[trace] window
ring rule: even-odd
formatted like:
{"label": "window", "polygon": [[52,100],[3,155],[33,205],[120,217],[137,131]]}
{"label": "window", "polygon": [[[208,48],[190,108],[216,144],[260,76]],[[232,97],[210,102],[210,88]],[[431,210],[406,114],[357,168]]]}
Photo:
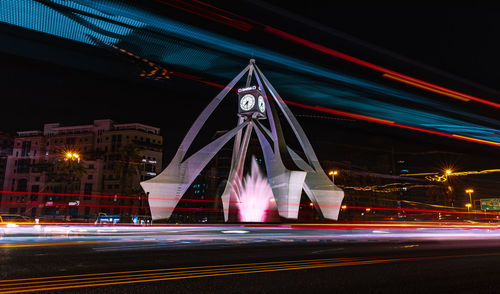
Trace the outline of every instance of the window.
{"label": "window", "polygon": [[19,159],[18,161],[17,168],[17,172],[20,173],[27,173],[29,172],[30,160],[31,159],[28,158],[24,159]]}
{"label": "window", "polygon": [[18,182],[17,192],[18,191],[26,192],[27,190],[27,179],[20,179]]}

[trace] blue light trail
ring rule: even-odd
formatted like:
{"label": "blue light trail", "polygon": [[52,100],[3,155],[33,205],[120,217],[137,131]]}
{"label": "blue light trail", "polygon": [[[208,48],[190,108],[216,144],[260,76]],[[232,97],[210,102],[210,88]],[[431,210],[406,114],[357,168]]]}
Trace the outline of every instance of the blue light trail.
{"label": "blue light trail", "polygon": [[105,44],[113,45],[130,51],[137,55],[165,64],[193,70],[226,79],[232,77],[250,57],[257,59],[282,94],[289,100],[297,100],[304,104],[329,107],[411,126],[500,143],[500,132],[495,128],[488,127],[479,124],[500,126],[500,121],[469,112],[429,98],[417,95],[385,85],[351,76],[308,62],[248,43],[232,39],[157,15],[151,12],[118,1],[46,0],[31,1],[25,0],[5,0],[0,2],[0,22],[91,45],[101,47]]}

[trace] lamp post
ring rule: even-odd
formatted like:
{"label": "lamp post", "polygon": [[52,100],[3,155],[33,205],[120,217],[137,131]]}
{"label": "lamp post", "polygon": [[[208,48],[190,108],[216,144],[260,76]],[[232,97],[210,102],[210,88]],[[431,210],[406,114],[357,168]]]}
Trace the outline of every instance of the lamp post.
{"label": "lamp post", "polygon": [[[77,167],[74,162],[80,163],[80,156],[78,153],[69,151],[64,154],[64,161],[66,162],[65,166],[66,165],[65,169],[67,169],[68,180],[68,184],[66,184],[66,190],[69,183],[69,188],[72,192],[74,189],[73,184],[75,177],[75,168]],[[79,204],[79,197],[72,197],[68,199],[68,203],[66,207],[65,208],[65,221],[69,221],[71,217],[69,214],[69,200],[77,200]]]}
{"label": "lamp post", "polygon": [[467,207],[469,215],[470,213],[470,211],[471,203],[468,203],[464,205]]}
{"label": "lamp post", "polygon": [[468,193],[469,197],[470,202],[469,200],[469,202],[471,205],[474,210],[474,205],[472,201],[471,194],[475,192],[474,191],[473,189],[466,189],[465,192]]}
{"label": "lamp post", "polygon": [[335,184],[334,181],[334,176],[338,174],[338,171],[334,170],[336,171],[330,171],[329,174],[332,178],[332,183]]}
{"label": "lamp post", "polygon": [[315,219],[314,208],[314,204],[313,202],[309,202],[311,203],[309,204],[311,208],[311,220],[314,219]]}
{"label": "lamp post", "polygon": [[65,160],[71,160],[80,162],[80,155],[77,153],[67,152],[65,155]]}

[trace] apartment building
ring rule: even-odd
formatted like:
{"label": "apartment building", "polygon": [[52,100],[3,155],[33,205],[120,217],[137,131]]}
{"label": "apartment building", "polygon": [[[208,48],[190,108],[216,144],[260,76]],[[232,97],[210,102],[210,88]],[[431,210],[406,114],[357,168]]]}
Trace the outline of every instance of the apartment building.
{"label": "apartment building", "polygon": [[153,177],[161,171],[162,149],[163,139],[158,128],[139,123],[116,123],[110,119],[95,120],[90,125],[64,126],[59,123],[45,123],[43,130],[25,131],[17,132],[12,152],[7,158],[6,171],[3,186],[4,194],[0,209],[4,213],[13,213],[42,218],[92,220],[100,213],[133,215],[149,213],[144,193],[140,187],[139,182]]}

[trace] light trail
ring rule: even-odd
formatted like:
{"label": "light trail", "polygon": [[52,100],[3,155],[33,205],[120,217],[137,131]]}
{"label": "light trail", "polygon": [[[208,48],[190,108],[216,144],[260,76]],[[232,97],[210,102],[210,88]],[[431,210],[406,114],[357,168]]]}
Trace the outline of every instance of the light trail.
{"label": "light trail", "polygon": [[[352,109],[369,115],[361,118],[381,123],[390,123],[398,120],[407,123],[397,126],[418,131],[455,137],[462,140],[496,146],[500,143],[489,140],[498,137],[495,130],[452,118],[423,111],[398,106],[394,104],[377,101],[378,97],[393,97],[422,104],[439,109],[440,105],[434,101],[415,96],[396,89],[334,72],[329,69],[287,56],[199,29],[187,24],[173,21],[146,10],[129,6],[100,4],[86,1],[85,5],[71,1],[43,1],[46,5],[36,2],[10,1],[3,4],[0,16],[0,22],[6,23],[91,45],[110,44],[132,44],[149,56],[158,56],[162,63],[186,67],[199,72],[210,72],[221,78],[228,78],[232,71],[241,61],[241,57],[253,56],[260,60],[313,76],[333,80],[341,86],[356,87],[363,92],[370,92],[369,96],[355,91],[349,91],[349,99],[339,99],[334,103],[341,109]],[[301,78],[302,83],[293,80],[293,76],[270,72],[271,77],[282,84],[283,93],[292,93],[304,97],[298,90],[305,89],[305,79]],[[316,87],[307,91],[312,99],[319,97],[335,97],[346,94],[346,88],[334,89],[329,84],[317,82]],[[40,19],[60,19],[54,26],[46,26],[14,17],[20,13],[29,13],[40,15]],[[224,12],[201,12],[197,9],[198,15],[211,15],[213,20],[225,22],[239,20],[236,15],[227,16]],[[155,79],[174,75],[168,71],[151,65],[154,69],[143,76]],[[445,111],[493,123],[500,123],[493,119],[449,108]],[[444,132],[436,132],[425,129],[408,126],[408,124],[434,127]],[[411,82],[416,82],[414,78],[390,71],[388,73]],[[183,5],[190,10],[193,5],[184,1],[176,1],[174,5]],[[258,29],[265,30],[266,26],[243,20]],[[213,60],[221,61],[220,65],[214,65]],[[468,133],[479,137],[479,139],[469,137]],[[191,77],[200,82],[207,82],[195,77]],[[373,113],[386,119],[371,116]],[[434,84],[435,89],[445,91]],[[185,62],[193,59],[200,62]],[[375,98],[367,98],[373,93]],[[353,117],[361,115],[352,113]],[[220,86],[215,83],[210,86]],[[282,32],[273,28],[277,32]]]}
{"label": "light trail", "polygon": [[[447,176],[458,176],[475,175],[486,174],[500,172],[500,169],[486,169],[488,170],[472,171],[452,172]],[[402,174],[399,176],[406,177],[415,176],[434,175],[438,175],[441,173],[435,172],[429,172],[427,173],[420,173],[406,174]]]}
{"label": "light trail", "polygon": [[[466,102],[471,100],[500,109],[500,104],[495,102],[473,96],[456,91],[434,84],[420,80],[374,64],[319,44],[299,37],[283,31],[230,12],[205,3],[198,0],[194,1],[212,9],[215,9],[224,13],[231,15],[234,22],[236,22],[235,17],[240,19],[246,21],[245,25],[241,25],[244,21],[237,21],[247,32],[251,28],[260,29],[267,33],[271,34],[315,50],[358,65],[383,73],[383,76],[410,85],[452,98],[461,100]],[[210,10],[195,6],[182,1],[176,0],[175,3],[183,3],[187,6],[194,7],[199,11],[203,11],[205,13],[195,13],[195,14],[221,23],[228,24],[225,16],[218,14],[219,18],[209,18],[209,14]],[[162,2],[175,7],[171,1],[160,1]],[[184,7],[183,10],[193,13],[188,8]]]}
{"label": "light trail", "polygon": [[430,90],[433,92],[464,101],[472,100],[477,102],[497,108],[500,108],[500,104],[470,95],[462,93],[449,89],[408,76],[385,68],[363,60],[356,58],[335,50],[328,48],[324,46],[301,38],[266,25],[264,31],[269,32],[269,33],[283,38],[316,50],[336,57],[371,69],[393,77],[397,77],[399,81],[410,85],[417,86],[420,88]]}
{"label": "light trail", "polygon": [[[440,206],[438,207],[449,208],[449,210],[438,210],[397,207],[363,206],[349,206],[349,209],[364,209],[392,211],[418,212],[442,213],[476,215],[499,215],[498,213],[492,212],[482,212],[462,210],[444,206]],[[0,193],[19,195],[29,195],[33,194],[37,195],[65,196],[70,197],[80,196],[93,197],[102,197],[108,198],[116,196],[100,195],[73,194],[38,192],[0,191]],[[201,207],[178,207],[160,206],[157,208],[167,208],[182,212],[189,212],[193,211],[206,213],[217,214],[221,212],[221,208]],[[104,207],[130,209],[149,209],[151,206],[111,204],[80,203],[78,207]],[[346,188],[365,191],[384,192],[393,192],[395,189],[377,191],[374,186],[368,187],[347,187]],[[180,201],[205,202],[218,203],[218,202],[222,203],[222,200],[181,199]],[[47,202],[35,201],[22,203],[26,206],[45,206]],[[67,207],[72,206],[67,202],[55,202],[53,200],[51,206],[58,206]],[[12,201],[0,201],[2,204],[22,205],[20,202]],[[270,209],[266,213],[281,212],[285,212],[287,211]],[[308,203],[299,203],[298,205],[303,208],[309,208]],[[304,210],[300,213],[305,214],[313,213],[312,211]],[[427,185],[412,185],[409,187],[427,187]],[[126,199],[132,198],[130,196],[120,196]],[[435,206],[431,204],[420,203],[420,205],[426,205]],[[237,204],[237,201],[230,201],[228,202]],[[340,207],[337,205],[331,205],[331,207]]]}
{"label": "light trail", "polygon": [[414,260],[416,258],[367,259],[357,260],[354,258],[333,258],[329,259],[304,260],[281,262],[273,262],[227,265],[169,269],[121,272],[107,273],[90,275],[85,278],[72,279],[67,276],[46,277],[47,280],[41,280],[30,282],[26,279],[12,280],[5,284],[0,284],[0,293],[21,293],[26,292],[56,290],[125,284],[151,282],[182,279],[234,275],[271,272],[276,271],[302,270],[306,269],[373,264]]}
{"label": "light trail", "polygon": [[[397,126],[403,128],[411,129],[417,131],[430,133],[432,134],[456,138],[467,141],[479,143],[496,146],[500,146],[500,143],[492,141],[485,140],[464,136],[453,134],[449,134],[398,124],[393,121],[357,114],[347,112],[319,106],[314,106],[315,110],[347,117],[383,124]],[[151,66],[154,66],[154,72],[159,71],[165,75],[169,74],[175,76],[203,83],[203,84],[220,88],[224,88],[224,86],[222,85],[206,81],[199,77],[194,76],[177,72],[169,71],[161,66],[147,59],[143,58],[115,45],[105,44],[119,51],[133,57],[138,60],[146,63]],[[416,85],[417,86],[449,96],[458,99],[465,101],[469,101],[470,99],[461,97],[456,95],[423,86]],[[384,74],[384,76],[411,84],[415,85],[415,82],[408,81],[398,77],[388,74]],[[284,101],[285,103],[306,108],[305,105],[288,101]],[[148,76],[153,74],[142,74],[140,75]]]}
{"label": "light trail", "polygon": [[390,263],[460,258],[491,256],[498,256],[500,253],[484,253],[479,254],[444,255],[440,256],[424,256],[380,257],[376,256],[355,258],[330,258],[303,260],[267,262],[221,265],[198,266],[188,267],[141,270],[101,273],[40,277],[4,280],[0,282],[0,294],[39,291],[63,290],[80,288],[153,282],[172,280],[197,278],[261,273],[338,267]]}
{"label": "light trail", "polygon": [[312,106],[290,101],[283,101],[287,104],[307,109],[315,110],[320,112],[329,113],[346,117],[354,118],[360,120],[368,121],[391,126],[408,129],[425,133],[437,135],[455,139],[458,139],[471,142],[489,145],[499,147],[500,143],[492,141],[478,139],[470,137],[457,135],[420,128],[411,126],[405,125],[391,121],[373,117],[351,113],[321,106]]}
{"label": "light trail", "polygon": [[[457,213],[461,214],[468,213],[467,210],[448,210],[450,211],[438,210],[421,209],[411,208],[387,207],[371,206],[349,206],[350,209],[364,209],[369,208],[372,210],[382,210],[405,211],[413,211],[443,213]],[[158,206],[154,206],[154,208],[164,208],[173,209],[180,211],[195,211],[209,213],[221,213],[221,208],[192,207],[178,207]],[[80,204],[79,207],[108,207],[113,208],[117,207],[121,208],[142,209],[146,209],[151,207],[149,206],[127,205],[117,205],[95,204]],[[65,202],[55,202],[50,206],[72,206]],[[45,205],[45,202],[31,202],[27,204],[34,206]],[[19,205],[20,202],[4,201],[1,203],[8,204],[12,204]],[[322,205],[325,207],[330,207],[341,208],[341,205]],[[269,211],[284,212],[288,212],[285,210],[267,210]],[[299,204],[297,205],[304,207],[309,207],[309,204]],[[470,212],[470,214],[485,214],[482,212]],[[308,213],[306,210],[302,213]]]}
{"label": "light trail", "polygon": [[467,98],[466,98],[450,93],[436,89],[423,85],[416,83],[406,79],[388,74],[383,74],[383,77],[389,78],[403,83],[417,87],[423,89],[453,98],[463,101],[467,102],[471,100]]}

